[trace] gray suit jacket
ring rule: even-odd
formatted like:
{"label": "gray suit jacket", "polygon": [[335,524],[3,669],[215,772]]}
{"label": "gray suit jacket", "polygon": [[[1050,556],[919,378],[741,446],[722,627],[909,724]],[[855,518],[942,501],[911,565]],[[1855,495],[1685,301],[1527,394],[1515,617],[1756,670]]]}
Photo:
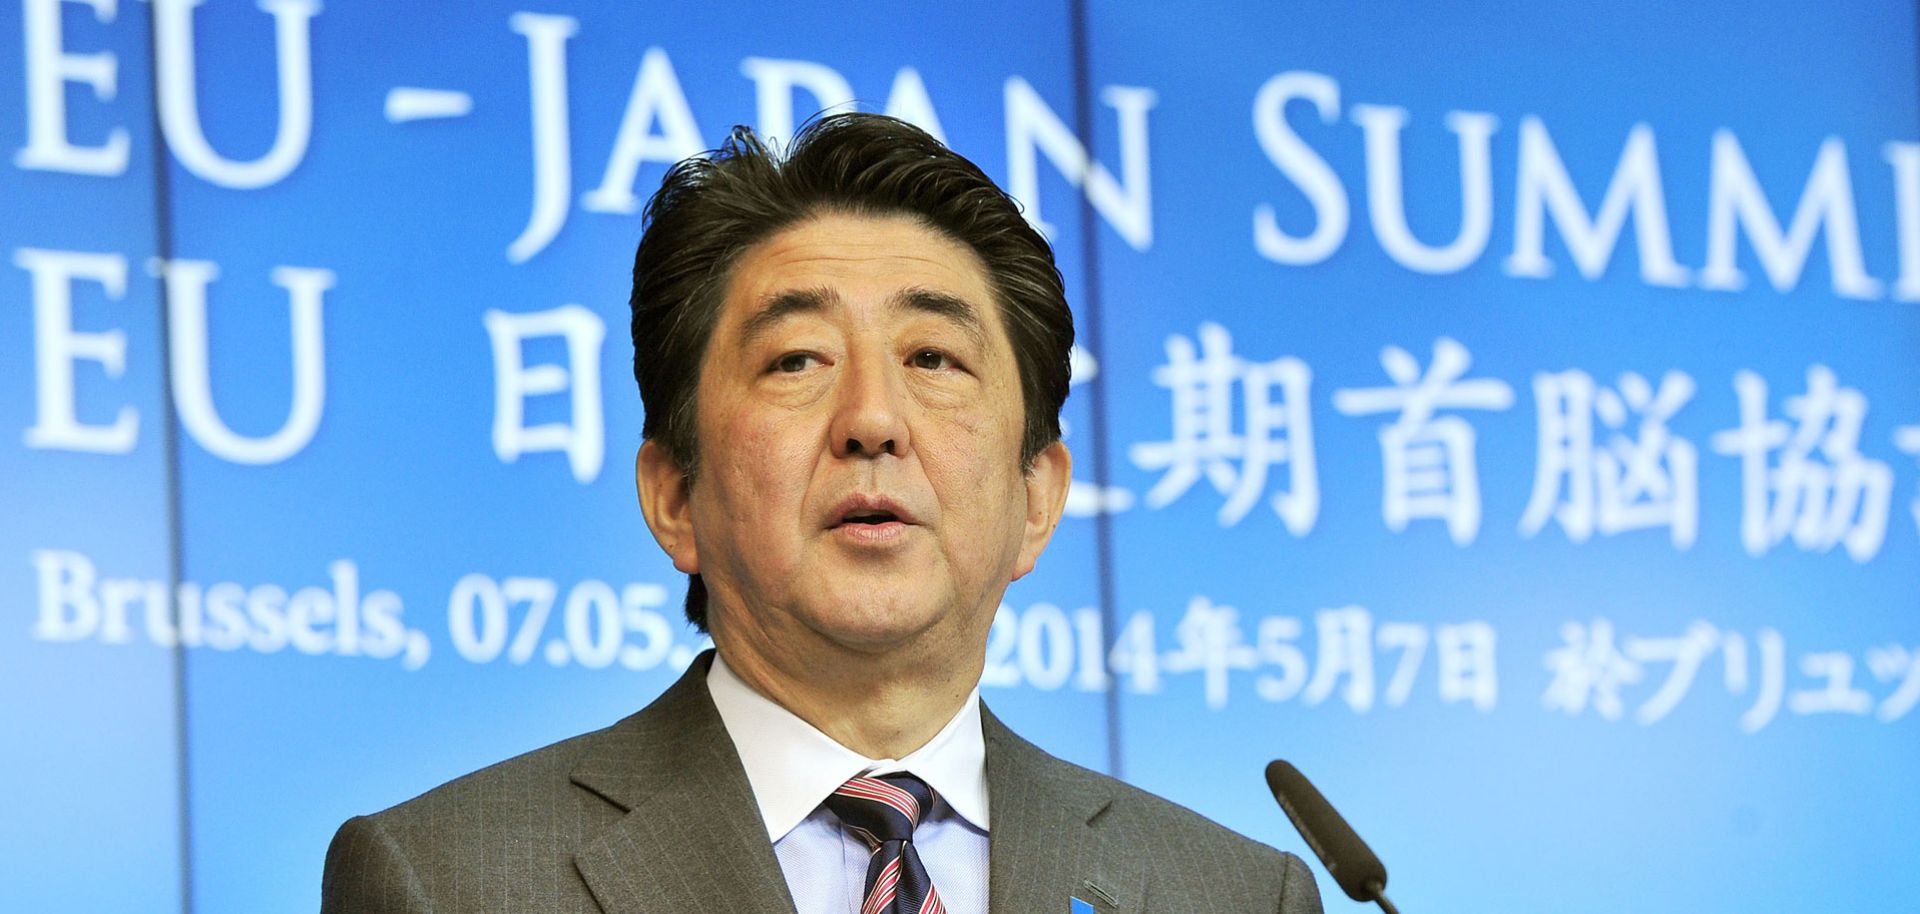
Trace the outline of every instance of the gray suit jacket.
{"label": "gray suit jacket", "polygon": [[[469,912],[603,912],[607,914],[687,914],[710,911],[789,913],[792,902],[739,759],[706,690],[704,659],[651,705],[610,727],[567,740],[467,775],[381,813],[351,819],[340,828],[326,855],[322,914],[465,914]],[[1101,914],[1209,914],[1214,911],[1316,914],[1322,910],[1312,874],[1299,859],[1239,836],[1183,808],[1104,776],[1058,760],[1014,734],[989,713],[983,715],[992,824],[990,831],[989,914],[1067,914],[1069,895],[1090,901]]]}

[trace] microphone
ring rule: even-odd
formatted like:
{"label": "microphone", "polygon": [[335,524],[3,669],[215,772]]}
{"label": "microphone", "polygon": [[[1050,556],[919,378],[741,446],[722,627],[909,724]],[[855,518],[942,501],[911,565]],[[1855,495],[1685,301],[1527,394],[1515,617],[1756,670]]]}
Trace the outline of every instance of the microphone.
{"label": "microphone", "polygon": [[1265,769],[1266,780],[1275,798],[1294,826],[1349,898],[1362,902],[1374,901],[1388,914],[1399,914],[1384,894],[1387,878],[1386,869],[1378,858],[1299,770],[1285,760],[1274,760]]}

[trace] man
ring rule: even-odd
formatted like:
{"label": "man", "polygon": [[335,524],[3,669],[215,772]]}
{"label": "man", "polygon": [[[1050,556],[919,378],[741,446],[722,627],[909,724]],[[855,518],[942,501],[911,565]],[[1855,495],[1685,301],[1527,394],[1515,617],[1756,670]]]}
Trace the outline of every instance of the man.
{"label": "man", "polygon": [[717,645],[651,706],[611,727],[503,762],[341,829],[327,855],[324,912],[755,911],[809,914],[1066,914],[1080,902],[1097,913],[1319,912],[1313,878],[1303,864],[1145,793],[1053,758],[1009,731],[981,706],[977,692],[989,626],[1007,584],[1031,571],[1060,518],[1071,473],[1057,418],[1067,390],[1072,321],[1048,245],[978,168],[903,121],[842,114],[804,128],[783,161],[743,128],[716,154],[677,165],[651,203],[634,267],[632,334],[646,419],[636,476],[646,522],[676,568],[690,575],[687,614]]}

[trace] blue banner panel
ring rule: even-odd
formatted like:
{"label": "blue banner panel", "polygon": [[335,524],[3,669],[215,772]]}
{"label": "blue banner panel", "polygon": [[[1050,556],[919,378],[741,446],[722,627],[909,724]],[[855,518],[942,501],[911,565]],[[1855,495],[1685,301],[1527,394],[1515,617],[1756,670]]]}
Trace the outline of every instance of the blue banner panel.
{"label": "blue banner panel", "polygon": [[1920,888],[1895,861],[1920,850],[1914,831],[1915,582],[1920,580],[1914,448],[1920,405],[1914,25],[1911,6],[1847,4],[1762,13],[1749,6],[1357,8],[1342,4],[1241,5],[1185,14],[1176,25],[1138,5],[1093,3],[1089,17],[1097,93],[1151,92],[1152,233],[1103,232],[1099,268],[1115,486],[1138,496],[1113,522],[1124,774],[1253,836],[1306,850],[1259,794],[1263,763],[1284,756],[1318,780],[1390,865],[1393,899],[1405,910],[1671,911],[1899,906]]}
{"label": "blue banner panel", "polygon": [[8,734],[0,775],[12,788],[0,833],[0,907],[22,911],[178,912],[183,881],[177,633],[171,623],[176,591],[169,548],[168,426],[161,305],[149,264],[159,251],[146,6],[27,2],[0,18],[0,258],[0,551],[0,587],[7,609],[0,645],[0,730]]}

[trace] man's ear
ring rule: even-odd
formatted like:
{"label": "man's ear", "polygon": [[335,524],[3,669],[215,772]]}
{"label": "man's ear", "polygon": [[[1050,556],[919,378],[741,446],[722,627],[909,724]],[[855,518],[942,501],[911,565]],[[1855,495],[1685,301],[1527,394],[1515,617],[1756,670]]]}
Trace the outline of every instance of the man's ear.
{"label": "man's ear", "polygon": [[1037,455],[1025,475],[1027,498],[1027,506],[1023,538],[1013,577],[1016,581],[1031,571],[1061,519],[1071,481],[1072,458],[1065,444],[1057,440]]}
{"label": "man's ear", "polygon": [[639,449],[636,460],[636,485],[644,517],[656,541],[671,558],[676,569],[687,574],[699,574],[698,550],[692,530],[689,478],[663,447],[652,440],[646,440]]}

